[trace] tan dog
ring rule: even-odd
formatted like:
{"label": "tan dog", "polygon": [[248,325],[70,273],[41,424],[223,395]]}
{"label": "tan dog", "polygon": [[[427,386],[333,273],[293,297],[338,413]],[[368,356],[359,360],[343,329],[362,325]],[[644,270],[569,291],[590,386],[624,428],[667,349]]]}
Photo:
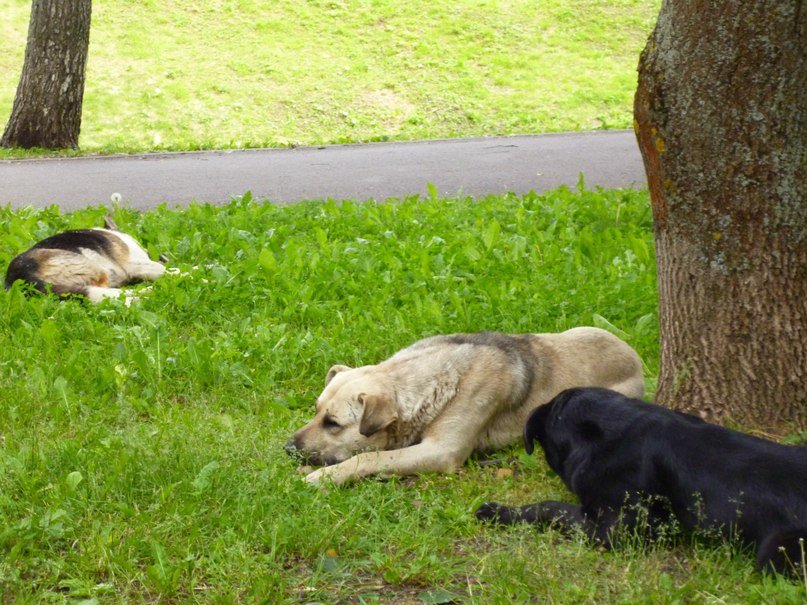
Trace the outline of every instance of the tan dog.
{"label": "tan dog", "polygon": [[[105,217],[105,229],[72,230],[56,234],[41,241],[11,261],[5,279],[6,290],[17,280],[29,282],[43,293],[49,289],[56,294],[79,294],[85,296],[92,302],[99,302],[106,298],[116,298],[122,294],[119,286],[146,280],[152,281],[163,275],[166,269],[163,265],[150,259],[147,253],[132,236],[119,231],[111,217]],[[126,297],[126,304],[131,301],[134,297]]]}
{"label": "tan dog", "polygon": [[338,484],[369,475],[414,474],[425,471],[453,471],[464,463],[472,451],[485,451],[505,447],[520,438],[528,413],[566,388],[577,386],[598,386],[613,389],[631,397],[642,397],[644,387],[640,357],[629,345],[604,330],[582,326],[558,334],[509,335],[494,333],[443,335],[421,340],[379,364],[352,369],[340,365],[332,366],[326,377],[326,387],[318,399],[315,418],[294,434],[285,447],[289,454],[317,464],[330,465],[310,473],[305,480],[314,483],[329,479]]}

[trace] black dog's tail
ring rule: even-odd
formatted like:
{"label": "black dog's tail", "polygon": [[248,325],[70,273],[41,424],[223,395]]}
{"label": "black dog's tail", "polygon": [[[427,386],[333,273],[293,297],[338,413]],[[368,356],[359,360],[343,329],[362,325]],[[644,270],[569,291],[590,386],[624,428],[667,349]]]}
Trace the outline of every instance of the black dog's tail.
{"label": "black dog's tail", "polygon": [[805,575],[807,564],[807,527],[774,531],[763,540],[759,546],[757,553],[757,566],[760,571],[774,572],[785,575],[801,577]]}

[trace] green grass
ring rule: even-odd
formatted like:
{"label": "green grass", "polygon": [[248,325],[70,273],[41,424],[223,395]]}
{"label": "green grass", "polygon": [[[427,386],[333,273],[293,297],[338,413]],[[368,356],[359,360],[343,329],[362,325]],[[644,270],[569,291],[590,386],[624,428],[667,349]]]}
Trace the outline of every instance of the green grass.
{"label": "green grass", "polygon": [[[658,0],[413,0],[405,3],[395,0],[218,0],[214,2],[134,0],[95,0],[80,144],[85,152],[100,152],[255,147],[410,139],[631,127],[638,56],[650,32],[660,4]],[[31,0],[0,0],[0,123],[7,121],[22,66]]]}
{"label": "green grass", "polygon": [[[635,603],[732,602],[801,603],[806,595],[802,586],[756,575],[751,556],[728,545],[675,540],[671,545],[602,552],[577,541],[521,528],[506,530],[476,524],[471,512],[487,498],[512,503],[571,497],[542,461],[515,446],[484,463],[474,459],[457,474],[362,482],[340,489],[318,489],[304,484],[280,445],[308,419],[329,365],[374,363],[419,338],[436,333],[490,329],[511,332],[556,331],[583,324],[613,326],[642,354],[650,388],[658,367],[655,276],[650,211],[646,192],[580,192],[562,189],[547,194],[466,199],[415,199],[385,204],[322,201],[283,207],[237,200],[222,208],[195,204],[183,210],[113,211],[117,223],[189,275],[164,277],[131,308],[113,300],[97,306],[36,295],[26,298],[17,286],[0,296],[0,602],[175,603],[439,603],[453,597],[464,603]],[[0,211],[0,266],[37,239],[64,228],[100,225],[102,207],[63,215],[55,208]],[[504,467],[516,471],[504,478],[495,472]]]}

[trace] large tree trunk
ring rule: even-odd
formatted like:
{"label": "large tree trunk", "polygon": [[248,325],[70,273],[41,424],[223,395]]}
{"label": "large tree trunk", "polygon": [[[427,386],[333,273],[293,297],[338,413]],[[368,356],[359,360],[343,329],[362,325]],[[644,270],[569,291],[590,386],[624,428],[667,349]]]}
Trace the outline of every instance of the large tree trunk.
{"label": "large tree trunk", "polygon": [[74,148],[78,147],[91,16],[91,0],[33,0],[24,64],[9,121],[0,143],[0,147],[13,147]]}
{"label": "large tree trunk", "polygon": [[799,0],[663,0],[658,22],[639,61],[639,82],[635,100],[635,127],[649,182],[654,218],[660,304],[661,360],[657,402],[713,420],[779,433],[807,427],[807,176],[807,76],[805,42],[807,7]]}

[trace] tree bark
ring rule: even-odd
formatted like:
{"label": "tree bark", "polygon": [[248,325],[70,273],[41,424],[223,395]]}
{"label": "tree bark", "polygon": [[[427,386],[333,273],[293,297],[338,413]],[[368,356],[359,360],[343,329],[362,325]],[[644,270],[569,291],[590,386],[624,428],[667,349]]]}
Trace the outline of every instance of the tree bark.
{"label": "tree bark", "polygon": [[14,101],[10,118],[0,142],[0,147],[77,148],[80,129],[91,15],[91,0],[33,0],[23,70]]}
{"label": "tree bark", "polygon": [[657,24],[639,61],[639,81],[635,99],[635,128],[648,179],[653,210],[658,269],[661,364],[656,401],[716,421],[778,433],[807,429],[807,215],[806,192],[807,108],[806,9],[800,0],[663,0]]}

